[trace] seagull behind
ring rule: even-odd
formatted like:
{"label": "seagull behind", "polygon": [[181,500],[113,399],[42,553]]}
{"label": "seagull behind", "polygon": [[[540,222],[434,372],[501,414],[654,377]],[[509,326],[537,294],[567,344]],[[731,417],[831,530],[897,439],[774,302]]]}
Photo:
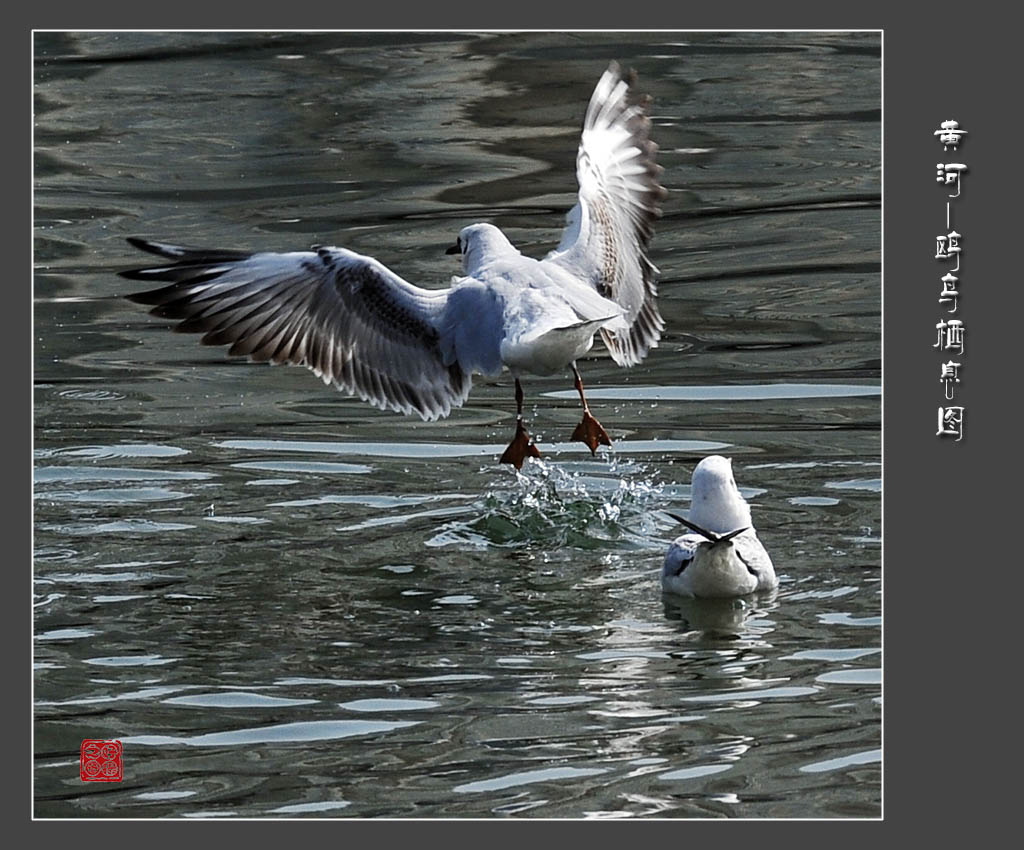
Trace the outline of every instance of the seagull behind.
{"label": "seagull behind", "polygon": [[715,455],[703,459],[695,468],[692,479],[692,500],[689,519],[675,518],[692,530],[673,541],[666,554],[661,575],[663,591],[680,595],[702,597],[732,597],[776,588],[777,580],[773,565],[752,524],[750,508],[735,484],[731,460]]}

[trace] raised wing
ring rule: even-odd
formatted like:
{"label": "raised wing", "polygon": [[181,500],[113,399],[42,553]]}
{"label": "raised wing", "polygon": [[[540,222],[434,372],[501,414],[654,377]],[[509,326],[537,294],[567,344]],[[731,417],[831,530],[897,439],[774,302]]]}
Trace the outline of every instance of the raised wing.
{"label": "raised wing", "polygon": [[658,181],[663,169],[655,163],[656,146],[649,138],[651,123],[646,111],[650,100],[632,95],[633,73],[625,79],[614,61],[600,79],[586,112],[577,161],[579,201],[567,216],[568,224],[558,248],[546,259],[560,264],[575,275],[582,275],[601,295],[616,302],[622,308],[629,332],[601,329],[602,338],[616,362],[627,367],[640,362],[651,347],[656,347],[664,324],[656,305],[658,271],[646,256],[655,221],[660,215],[659,204],[668,194]]}
{"label": "raised wing", "polygon": [[181,320],[175,331],[202,333],[206,345],[230,345],[229,354],[244,355],[255,361],[303,365],[329,383],[382,409],[418,414],[426,420],[442,418],[464,402],[471,387],[471,369],[463,369],[444,336],[443,317],[450,290],[430,291],[409,284],[374,259],[339,248],[321,247],[309,252],[248,254],[236,251],[193,249],[129,238],[136,247],[174,261],[170,264],[121,272],[129,280],[170,282],[161,288],[126,296],[132,301],[153,306],[152,315]]}

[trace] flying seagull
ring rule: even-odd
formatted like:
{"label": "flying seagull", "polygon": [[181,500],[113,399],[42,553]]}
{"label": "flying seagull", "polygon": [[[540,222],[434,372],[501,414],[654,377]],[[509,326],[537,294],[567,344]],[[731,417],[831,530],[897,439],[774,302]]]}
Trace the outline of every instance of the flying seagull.
{"label": "flying seagull", "polygon": [[625,76],[614,62],[601,77],[587,107],[577,159],[578,201],[570,211],[559,247],[539,261],[522,255],[495,225],[480,222],[463,228],[449,253],[461,253],[464,276],[453,278],[449,289],[426,289],[409,283],[374,258],[335,246],[288,253],[189,248],[132,237],[129,243],[171,262],[119,273],[130,280],[161,282],[162,287],[128,295],[129,300],[153,306],[152,315],[180,321],[175,331],[201,333],[204,345],[230,345],[228,353],[256,361],[305,365],[325,382],[379,407],[436,421],[465,402],[475,373],[494,377],[509,368],[515,380],[516,432],[500,461],[521,468],[526,456],[541,456],[523,423],[522,373],[545,375],[571,369],[584,414],[573,435],[595,453],[598,445],[612,445],[607,433],[589,410],[576,360],[589,351],[598,332],[618,365],[635,366],[658,341],[664,324],[656,305],[657,270],[646,253],[665,190],[658,181],[662,170],[655,162],[656,146],[650,139],[649,99],[633,94],[634,73]]}
{"label": "flying seagull", "polygon": [[732,597],[775,588],[777,580],[773,565],[752,524],[750,508],[735,484],[731,460],[715,455],[704,458],[695,468],[692,479],[692,501],[689,519],[668,514],[692,531],[673,540],[666,554],[661,575],[663,591],[680,595],[702,597]]}

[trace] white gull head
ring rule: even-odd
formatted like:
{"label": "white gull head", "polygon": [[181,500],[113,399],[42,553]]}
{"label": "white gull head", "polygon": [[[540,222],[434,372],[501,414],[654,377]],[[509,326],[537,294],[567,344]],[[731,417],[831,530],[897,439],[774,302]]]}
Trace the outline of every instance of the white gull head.
{"label": "white gull head", "polygon": [[462,228],[457,240],[455,252],[461,253],[464,272],[470,276],[476,276],[482,273],[486,267],[497,259],[521,255],[499,228],[489,223],[476,223]]}
{"label": "white gull head", "polygon": [[692,499],[690,519],[693,523],[718,534],[724,534],[752,524],[750,508],[738,489],[733,475],[732,460],[718,455],[713,455],[703,459],[694,470],[692,478]]}

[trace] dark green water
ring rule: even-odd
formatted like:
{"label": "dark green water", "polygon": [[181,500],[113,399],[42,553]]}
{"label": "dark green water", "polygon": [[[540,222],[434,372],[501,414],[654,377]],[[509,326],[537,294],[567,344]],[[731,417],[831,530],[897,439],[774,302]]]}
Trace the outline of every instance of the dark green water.
{"label": "dark green water", "polygon": [[[876,817],[881,814],[880,41],[876,34],[80,34],[36,34],[35,519],[35,815],[42,817]],[[526,380],[528,422],[547,456],[517,476],[495,462],[514,424],[511,378],[478,381],[466,406],[438,424],[386,413],[327,389],[309,371],[233,361],[119,298],[133,286],[114,274],[141,259],[123,240],[129,234],[188,244],[284,250],[336,243],[373,256],[420,285],[443,286],[459,267],[444,251],[464,224],[491,220],[534,257],[554,247],[575,190],[573,167],[582,109],[610,58],[638,69],[641,89],[654,95],[654,133],[670,194],[653,245],[667,334],[641,367],[621,371],[599,348],[581,366],[593,409],[616,443],[596,459],[568,438],[579,416],[570,376]],[[709,452],[729,455],[782,581],[774,597],[715,605],[662,598],[657,572],[675,525],[663,512],[687,509],[691,468]],[[123,783],[82,783],[78,771],[82,738],[119,738],[126,745]]]}

